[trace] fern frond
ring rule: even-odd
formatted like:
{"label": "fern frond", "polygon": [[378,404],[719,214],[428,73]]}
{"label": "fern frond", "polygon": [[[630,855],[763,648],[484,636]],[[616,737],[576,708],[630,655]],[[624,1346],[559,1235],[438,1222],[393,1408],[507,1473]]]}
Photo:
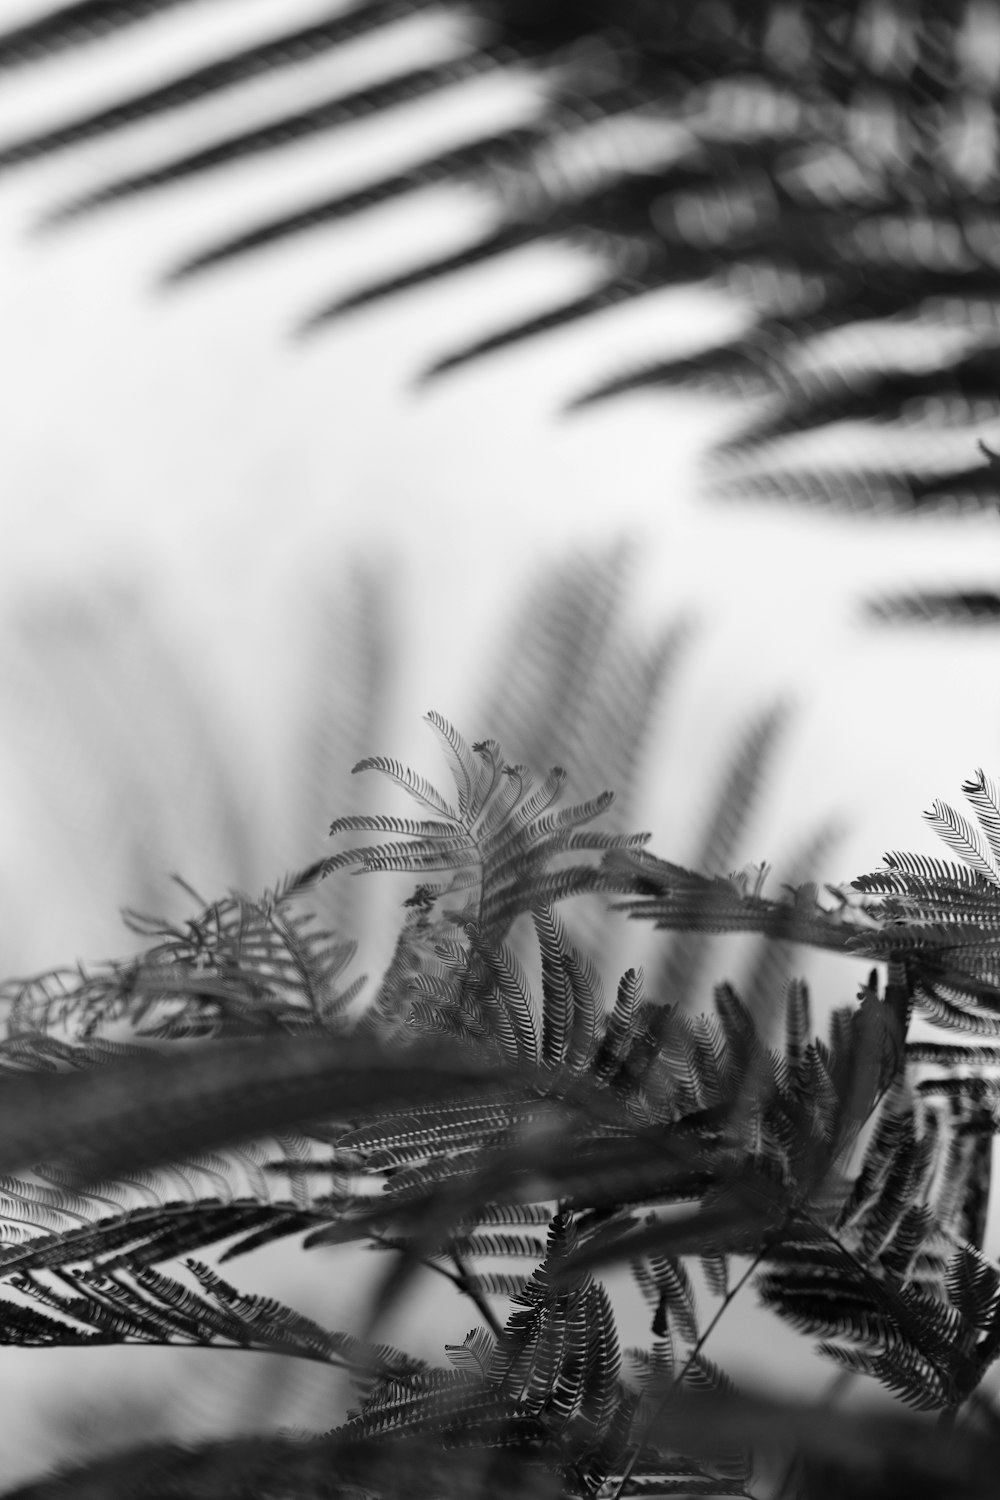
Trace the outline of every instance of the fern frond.
{"label": "fern frond", "polygon": [[478,1215],[479,1222],[484,1225],[522,1225],[528,1227],[548,1226],[553,1215],[543,1204],[515,1203],[493,1204],[484,1204]]}
{"label": "fern frond", "polygon": [[468,1273],[462,1277],[461,1290],[478,1292],[491,1297],[499,1297],[512,1300],[521,1294],[528,1279],[527,1273],[477,1271]]}
{"label": "fern frond", "polygon": [[962,784],[962,791],[972,805],[980,827],[986,838],[994,864],[1000,859],[1000,788],[994,780],[986,777],[981,768],[977,768],[971,777]]}
{"label": "fern frond", "polygon": [[1000,1046],[967,1046],[960,1044],[932,1041],[924,1042],[908,1041],[906,1045],[906,1061],[912,1065],[938,1064],[951,1068],[970,1064],[984,1067],[1000,1065]]}
{"label": "fern frond", "polygon": [[[273,1238],[297,1232],[315,1222],[315,1215],[253,1202],[222,1205],[210,1200],[192,1203],[167,1204],[155,1208],[133,1209],[118,1217],[107,1216],[84,1225],[47,1234],[29,1232],[24,1240],[5,1243],[0,1250],[0,1279],[25,1271],[49,1269],[90,1261],[110,1267],[126,1261],[137,1264],[162,1261],[230,1239],[234,1234],[247,1234],[247,1246],[264,1233]],[[242,1253],[242,1240],[228,1254]]]}
{"label": "fern frond", "polygon": [[961,815],[948,804],[935,799],[931,810],[923,815],[944,840],[955,849],[972,869],[981,875],[995,887],[1000,888],[1000,866],[979,832]]}
{"label": "fern frond", "polygon": [[570,944],[566,930],[550,906],[539,905],[534,908],[533,917],[542,960],[542,1054],[546,1063],[554,1067],[567,1067],[571,1073],[582,1072],[590,1063],[603,1007],[602,985],[594,966]]}
{"label": "fern frond", "polygon": [[[686,1342],[694,1346],[699,1340],[698,1322],[693,1289],[686,1269],[682,1261],[674,1257],[652,1253],[630,1262],[633,1275],[644,1297],[655,1309],[652,1330],[654,1338],[664,1338],[669,1326],[675,1328]],[[646,1222],[653,1222],[652,1215]]]}
{"label": "fern frond", "polygon": [[877,1379],[909,1406],[920,1411],[939,1411],[952,1405],[953,1393],[949,1384],[931,1362],[910,1350],[894,1351],[892,1356],[846,1348],[823,1341],[816,1346],[818,1353],[832,1360],[843,1369],[855,1375],[868,1375]]}
{"label": "fern frond", "polygon": [[497,1018],[497,1032],[503,1053],[511,1064],[537,1065],[541,1052],[537,1019],[528,981],[513,949],[504,943],[497,949],[479,941],[471,933],[473,953],[486,971],[488,989],[476,983],[472,994],[489,1005],[491,1013]]}
{"label": "fern frond", "polygon": [[[931,856],[893,851],[886,854],[884,860],[890,871],[897,871],[918,877],[927,884],[928,889],[954,884],[982,891],[985,875],[967,865],[957,865]],[[909,890],[908,882],[895,882],[890,875],[878,872],[854,882],[857,887],[864,890],[877,890],[880,877],[885,879],[887,892],[897,889]]]}
{"label": "fern frond", "polygon": [[978,1329],[987,1329],[995,1315],[1000,1295],[1000,1273],[973,1245],[962,1245],[948,1266],[946,1273],[947,1290],[951,1301],[968,1323]]}
{"label": "fern frond", "polygon": [[[368,770],[377,770],[404,789],[417,800],[442,817],[447,824],[454,826],[458,821],[458,815],[455,809],[448,804],[426,778],[410,770],[393,758],[381,756],[368,756],[354,765],[352,775]],[[331,823],[330,834],[340,831],[343,824],[340,818]]]}
{"label": "fern frond", "polygon": [[725,1298],[729,1291],[729,1261],[725,1255],[717,1253],[701,1253],[699,1258],[706,1281],[710,1290],[716,1297]]}
{"label": "fern frond", "polygon": [[785,1020],[785,1058],[790,1069],[795,1073],[803,1063],[813,1034],[809,990],[804,980],[790,979],[786,985],[784,1010]]}
{"label": "fern frond", "polygon": [[622,1394],[620,1379],[621,1365],[621,1351],[617,1328],[609,1296],[603,1284],[595,1283],[587,1288],[586,1324],[588,1344],[581,1416],[587,1427],[590,1441],[602,1441],[612,1435]]}
{"label": "fern frond", "polygon": [[[564,787],[565,774],[557,767],[537,789],[526,767],[506,764],[496,741],[477,741],[470,749],[441,715],[427,716],[444,744],[458,782],[458,812],[427,782],[388,758],[369,758],[354,769],[380,769],[446,820],[421,822],[373,817],[341,818],[330,827],[333,834],[367,826],[409,838],[347,851],[326,861],[324,874],[356,864],[367,870],[445,870],[453,873],[448,893],[470,892],[464,909],[444,913],[437,930],[444,936],[448,920],[466,927],[473,923],[487,947],[496,949],[517,916],[539,901],[602,888],[607,879],[597,866],[551,867],[557,857],[580,850],[601,851],[633,847],[645,841],[645,836],[612,834],[582,828],[605,810],[612,799],[609,792],[560,810],[552,810]],[[406,992],[410,978],[402,966],[389,982],[394,1004]]]}
{"label": "fern frond", "polygon": [[610,1082],[623,1066],[642,1022],[645,1003],[643,969],[626,970],[619,983],[614,1007],[607,1017],[591,1067],[592,1074],[597,1082]]}
{"label": "fern frond", "polygon": [[[324,1361],[348,1357],[357,1360],[358,1341],[351,1335],[332,1334],[301,1314],[274,1299],[241,1293],[203,1263],[189,1259],[187,1265],[208,1300],[221,1310],[228,1326],[239,1331],[244,1339],[293,1351],[303,1357],[318,1357]],[[147,1269],[135,1276],[139,1285],[155,1294],[160,1286],[160,1274]]]}

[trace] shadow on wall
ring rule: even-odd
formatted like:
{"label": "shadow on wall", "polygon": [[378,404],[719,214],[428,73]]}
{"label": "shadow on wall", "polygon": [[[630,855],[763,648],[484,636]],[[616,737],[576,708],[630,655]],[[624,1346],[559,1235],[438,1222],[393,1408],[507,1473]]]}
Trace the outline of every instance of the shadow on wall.
{"label": "shadow on wall", "polygon": [[[291,656],[278,644],[267,661],[253,641],[227,643],[246,663],[238,683],[212,668],[208,650],[193,658],[136,588],[41,600],[10,622],[0,653],[0,705],[7,798],[0,808],[9,860],[0,875],[7,921],[0,951],[2,977],[136,947],[116,916],[122,907],[179,918],[192,915],[189,898],[168,882],[175,871],[208,902],[234,888],[252,896],[328,852],[327,832],[332,816],[365,810],[371,778],[350,776],[356,761],[412,738],[414,725],[399,726],[396,700],[404,640],[393,619],[390,592],[373,570],[359,569],[301,601]],[[467,721],[470,733],[498,737],[508,752],[537,771],[563,764],[575,797],[614,789],[616,825],[631,824],[643,761],[682,638],[676,628],[645,644],[627,614],[630,555],[623,548],[602,557],[582,557],[542,574],[523,605],[510,615],[506,645],[487,645]],[[338,913],[364,941],[366,934],[352,881],[337,892]],[[365,914],[380,892],[363,891]]]}
{"label": "shadow on wall", "polygon": [[[14,852],[1,878],[9,921],[0,956],[5,976],[82,954],[120,951],[131,942],[116,913],[122,906],[159,912],[169,903],[177,916],[185,900],[167,882],[174,870],[210,901],[232,887],[255,895],[297,860],[303,864],[321,852],[332,809],[351,796],[349,768],[379,734],[386,697],[384,614],[377,606],[373,580],[357,576],[351,584],[314,601],[314,627],[301,646],[311,668],[311,689],[295,700],[277,695],[265,661],[252,671],[258,691],[250,706],[220,673],[213,682],[203,659],[188,659],[139,593],[126,591],[44,600],[10,624],[0,658],[0,695],[5,725],[8,846]],[[269,769],[266,752],[279,739],[274,726],[280,714],[292,719],[289,763]]]}

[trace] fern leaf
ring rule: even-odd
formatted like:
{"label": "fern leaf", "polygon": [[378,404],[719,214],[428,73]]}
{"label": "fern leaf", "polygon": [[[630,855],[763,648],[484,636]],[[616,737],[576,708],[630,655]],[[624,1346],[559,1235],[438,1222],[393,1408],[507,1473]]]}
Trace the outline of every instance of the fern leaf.
{"label": "fern leaf", "polygon": [[785,1055],[789,1067],[794,1072],[801,1066],[812,1035],[812,1027],[809,991],[805,981],[791,978],[786,986],[785,999]]}
{"label": "fern leaf", "polygon": [[[932,885],[940,886],[943,882],[952,883],[965,887],[980,888],[985,877],[980,872],[965,865],[960,866],[926,855],[894,851],[885,854],[884,860],[891,870],[916,876]],[[876,890],[878,875],[872,875],[855,882],[859,889]],[[890,880],[885,887],[889,890],[909,889],[907,884],[899,884]]]}
{"label": "fern leaf", "polygon": [[0,1344],[9,1346],[38,1347],[94,1344],[104,1342],[100,1330],[77,1328],[57,1318],[52,1318],[32,1307],[25,1307],[4,1298],[0,1318]]}
{"label": "fern leaf", "polygon": [[477,1231],[462,1241],[463,1253],[477,1257],[484,1256],[508,1256],[525,1257],[537,1260],[544,1255],[545,1247],[541,1240],[536,1236],[485,1231]]}
{"label": "fern leaf", "polygon": [[565,934],[558,925],[550,907],[536,905],[532,914],[542,960],[542,1059],[550,1067],[560,1067],[565,1063],[574,1020],[574,994],[571,980],[564,963]]}
{"label": "fern leaf", "polygon": [[553,1213],[540,1203],[486,1203],[477,1216],[479,1222],[484,1225],[516,1225],[528,1227],[549,1226]]}
{"label": "fern leaf", "polygon": [[619,982],[615,1004],[605,1023],[598,1047],[593,1059],[591,1071],[597,1082],[609,1082],[624,1063],[639,1027],[644,1004],[644,970],[632,968],[626,971]]}
{"label": "fern leaf", "polygon": [[479,1380],[485,1379],[495,1339],[484,1329],[478,1328],[470,1331],[461,1345],[445,1345],[445,1352],[452,1364],[459,1370],[467,1370]]}
{"label": "fern leaf", "polygon": [[427,722],[434,728],[442,742],[458,790],[458,813],[463,820],[468,817],[479,778],[480,770],[464,737],[440,714],[431,709],[425,716]]}
{"label": "fern leaf", "polygon": [[[441,816],[447,823],[454,825],[458,820],[457,813],[425,778],[403,766],[399,761],[389,757],[374,756],[362,759],[353,767],[353,774],[368,770],[377,770],[400,786],[416,799]],[[340,820],[336,820],[331,826],[331,833],[338,830]]]}
{"label": "fern leaf", "polygon": [[716,1253],[701,1253],[700,1260],[707,1284],[714,1295],[720,1298],[725,1298],[729,1291],[729,1265],[728,1258],[724,1255]]}
{"label": "fern leaf", "polygon": [[[240,1293],[230,1284],[202,1263],[190,1259],[187,1264],[210,1300],[222,1310],[230,1325],[242,1331],[243,1337],[253,1341],[291,1349],[306,1357],[318,1357],[323,1360],[338,1359],[355,1351],[358,1346],[353,1336],[330,1333],[300,1313],[273,1299]],[[155,1291],[159,1273],[143,1270],[136,1280]]]}
{"label": "fern leaf", "polygon": [[[118,1343],[131,1342],[152,1343],[191,1342],[190,1330],[171,1316],[170,1309],[151,1306],[140,1297],[130,1296],[127,1290],[99,1273],[62,1271],[59,1278],[69,1287],[69,1294],[58,1292],[28,1272],[10,1281],[18,1292],[39,1302],[72,1321],[68,1326],[78,1323],[93,1329],[102,1342]],[[75,1342],[71,1334],[66,1342]]]}
{"label": "fern leaf", "polygon": [[951,1301],[969,1324],[978,1329],[983,1329],[989,1326],[996,1311],[1000,1297],[1000,1272],[973,1246],[968,1244],[959,1248],[946,1270],[946,1284]]}
{"label": "fern leaf", "polygon": [[994,865],[1000,863],[1000,787],[992,778],[987,778],[981,768],[977,768],[971,777],[962,784],[962,791],[974,808],[980,827],[986,838]]}
{"label": "fern leaf", "polygon": [[947,804],[935,799],[931,810],[924,815],[943,839],[978,873],[996,887],[1000,888],[1000,866],[982,838],[968,821]]}
{"label": "fern leaf", "polygon": [[562,767],[556,766],[551,769],[542,783],[515,805],[511,815],[511,822],[514,827],[527,830],[537,823],[548,810],[559,798],[566,783],[567,773]]}
{"label": "fern leaf", "polygon": [[853,1374],[865,1374],[876,1378],[908,1405],[920,1411],[938,1411],[952,1405],[952,1392],[948,1384],[929,1362],[911,1354],[891,1359],[885,1355],[844,1348],[822,1341],[817,1347],[817,1352],[833,1360],[843,1369]]}
{"label": "fern leaf", "polygon": [[937,1064],[952,1068],[968,1065],[986,1067],[1000,1065],[1000,1046],[967,1046],[960,1044],[932,1041],[922,1042],[908,1041],[906,1045],[906,1063],[914,1065]]}
{"label": "fern leaf", "polygon": [[325,875],[350,866],[359,866],[367,872],[406,871],[422,872],[436,870],[461,869],[468,864],[469,844],[467,836],[462,831],[454,831],[447,836],[428,836],[408,844],[397,841],[355,848],[330,857],[324,864]]}
{"label": "fern leaf", "polygon": [[621,1395],[620,1381],[621,1351],[614,1314],[606,1288],[600,1282],[587,1286],[585,1318],[588,1344],[581,1414],[594,1436],[589,1441],[606,1439],[611,1433]]}
{"label": "fern leaf", "polygon": [[370,1166],[379,1170],[436,1154],[452,1154],[477,1148],[532,1111],[528,1098],[511,1094],[483,1099],[481,1090],[476,1098],[463,1098],[455,1094],[436,1103],[403,1111],[388,1112],[385,1117],[337,1135],[337,1151],[361,1153]]}
{"label": "fern leaf", "polygon": [[540,1049],[534,1005],[526,977],[513,949],[504,943],[497,949],[474,940],[474,953],[484,965],[489,975],[489,999],[499,1020],[498,1035],[508,1061],[512,1064],[523,1063],[534,1065],[539,1061]]}
{"label": "fern leaf", "polygon": [[505,783],[504,770],[505,763],[502,747],[495,739],[484,739],[474,743],[472,747],[480,762],[478,770],[474,797],[467,813],[473,826],[478,828],[485,809],[491,805],[494,796]]}
{"label": "fern leaf", "polygon": [[511,1300],[521,1295],[527,1282],[527,1275],[507,1272],[489,1272],[479,1271],[467,1273],[461,1280],[461,1289],[481,1292],[489,1296],[501,1297]]}
{"label": "fern leaf", "polygon": [[[699,1338],[698,1323],[693,1290],[686,1268],[678,1258],[652,1252],[630,1262],[632,1272],[645,1298],[655,1309],[652,1331],[656,1338],[664,1337],[671,1322],[687,1343],[695,1345]],[[651,1214],[647,1220],[648,1225],[655,1222],[655,1217]]]}
{"label": "fern leaf", "polygon": [[436,820],[421,820],[383,815],[352,814],[335,820],[330,827],[330,833],[369,831],[393,833],[420,838],[440,837],[447,840],[456,838],[455,823]]}

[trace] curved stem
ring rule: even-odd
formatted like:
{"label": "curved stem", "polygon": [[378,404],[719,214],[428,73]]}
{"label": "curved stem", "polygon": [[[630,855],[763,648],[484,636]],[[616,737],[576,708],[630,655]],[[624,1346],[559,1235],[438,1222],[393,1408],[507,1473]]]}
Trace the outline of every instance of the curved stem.
{"label": "curved stem", "polygon": [[637,1464],[644,1444],[658,1421],[671,1394],[683,1381],[725,1312],[764,1259],[776,1234],[772,1235],[761,1247],[744,1273],[725,1295],[708,1324],[691,1350],[683,1366],[670,1384],[664,1391],[648,1417],[634,1445],[632,1454],[625,1467],[612,1500],[621,1500],[625,1487]]}

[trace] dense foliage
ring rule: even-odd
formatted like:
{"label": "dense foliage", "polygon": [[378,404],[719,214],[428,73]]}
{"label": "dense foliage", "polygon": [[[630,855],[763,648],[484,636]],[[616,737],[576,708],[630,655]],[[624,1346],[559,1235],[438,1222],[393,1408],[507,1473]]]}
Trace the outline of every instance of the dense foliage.
{"label": "dense foliage", "polygon": [[[131,962],[7,985],[1,1111],[3,1341],[18,1346],[141,1343],[265,1350],[346,1369],[354,1386],[354,1407],[329,1433],[221,1442],[202,1449],[143,1447],[17,1494],[549,1496],[883,1494],[886,1474],[908,1495],[986,1494],[1000,1438],[983,1384],[1000,1350],[1000,1273],[983,1251],[1000,1027],[1000,787],[978,772],[964,787],[975,821],[938,801],[927,815],[962,862],[891,853],[884,869],[841,888],[802,884],[768,895],[760,867],[730,875],[690,871],[649,854],[645,836],[599,830],[610,795],[566,805],[561,768],[537,780],[490,739],[471,744],[435,713],[429,715],[455,783],[449,795],[387,756],[361,761],[407,791],[414,813],[341,816],[330,833],[363,835],[255,902],[233,895],[180,927],[144,925],[152,945]],[[756,1391],[741,1395],[705,1349],[713,1329],[745,1285],[777,1316],[811,1337],[833,1370],[879,1383],[902,1403],[939,1421],[783,1402]],[[388,1264],[363,1331],[333,1332],[276,1300],[242,1292],[214,1266],[287,1236],[317,1254],[357,1242],[380,1248]],[[759,951],[744,993],[718,982],[708,1014],[660,935],[646,969],[605,974],[607,926],[580,917],[607,900],[657,933],[755,932]],[[302,903],[320,880],[343,871],[404,873],[411,881],[393,954],[375,982],[352,975],[348,935],[319,929]],[[379,1341],[378,1330],[428,1266],[470,1301],[471,1332],[432,1363]],[[764,960],[796,943],[830,949],[866,964],[856,1001],[836,1007],[819,1035],[805,982]],[[602,1269],[626,1265],[650,1312],[648,1339],[623,1349]],[[915,1014],[966,1040],[911,1039]]]}

